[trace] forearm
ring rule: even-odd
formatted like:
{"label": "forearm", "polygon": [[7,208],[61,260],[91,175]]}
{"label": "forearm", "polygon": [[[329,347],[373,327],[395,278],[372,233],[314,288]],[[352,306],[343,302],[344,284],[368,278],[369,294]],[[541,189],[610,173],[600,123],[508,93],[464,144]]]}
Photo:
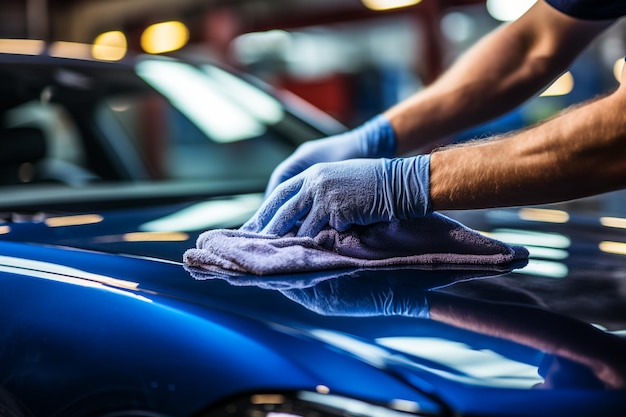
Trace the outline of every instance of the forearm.
{"label": "forearm", "polygon": [[618,91],[610,95],[566,112],[537,126],[503,138],[475,142],[471,144],[445,148],[432,154],[430,169],[430,194],[432,207],[436,210],[499,207],[557,202],[615,190],[626,186],[626,92]]}
{"label": "forearm", "polygon": [[[501,28],[484,39],[458,61],[433,84],[408,99],[389,109],[386,113],[396,133],[397,139],[398,153],[403,154],[418,146],[440,144],[442,140],[453,134],[492,119],[513,109],[527,99],[549,81],[550,77],[546,75],[540,76],[539,72],[524,69],[538,64],[523,60],[523,45],[512,45],[502,41],[503,33],[509,32],[510,28]],[[503,59],[493,59],[496,55]],[[545,68],[542,72],[548,72]]]}
{"label": "forearm", "polygon": [[451,135],[499,116],[515,108],[545,86],[560,73],[565,70],[582,49],[600,32],[608,26],[610,22],[589,22],[573,19],[557,12],[543,2],[538,2],[523,18],[499,28],[485,37],[461,57],[434,83],[418,93],[388,110],[385,114],[389,119],[396,133],[398,154],[402,154],[424,145],[432,146]]}

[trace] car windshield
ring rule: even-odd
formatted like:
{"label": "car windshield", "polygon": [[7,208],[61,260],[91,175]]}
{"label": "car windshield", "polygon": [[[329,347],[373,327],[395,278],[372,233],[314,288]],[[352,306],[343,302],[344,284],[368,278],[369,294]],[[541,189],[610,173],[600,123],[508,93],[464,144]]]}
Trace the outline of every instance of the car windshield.
{"label": "car windshield", "polygon": [[266,178],[276,164],[286,156],[291,148],[270,127],[280,122],[284,117],[284,110],[277,100],[217,67],[205,66],[198,68],[179,62],[160,60],[140,61],[136,67],[138,75],[155,89],[147,93],[113,96],[100,102],[97,109],[97,120],[102,127],[115,126],[124,130],[111,138],[125,136],[138,152],[143,164],[136,162],[130,165],[147,168],[147,172],[137,172],[136,175],[145,175],[153,179],[203,179]]}
{"label": "car windshield", "polygon": [[261,192],[274,167],[292,152],[297,144],[326,133],[298,116],[281,101],[258,86],[225,69],[205,63],[196,65],[163,57],[139,58],[132,66],[107,63],[59,62],[17,63],[5,66],[1,83],[6,99],[2,104],[0,145],[2,164],[0,180],[8,198],[4,205],[15,205],[28,193],[32,202],[60,195],[41,193],[41,188],[60,187],[72,191],[143,184],[152,187],[150,192],[158,194],[157,185],[196,184],[198,189],[209,189],[217,184],[220,191],[239,192],[243,183]]}

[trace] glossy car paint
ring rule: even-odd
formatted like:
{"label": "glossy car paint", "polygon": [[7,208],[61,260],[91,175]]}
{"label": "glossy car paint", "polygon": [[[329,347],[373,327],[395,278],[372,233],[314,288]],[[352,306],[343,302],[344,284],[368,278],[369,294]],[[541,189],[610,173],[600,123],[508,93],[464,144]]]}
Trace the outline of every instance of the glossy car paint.
{"label": "glossy car paint", "polygon": [[[524,269],[505,274],[488,270],[431,271],[416,269],[389,271],[341,271],[293,276],[194,279],[177,259],[198,233],[186,231],[187,240],[138,242],[111,238],[135,232],[139,226],[189,207],[180,205],[102,212],[99,223],[50,227],[43,218],[12,224],[0,244],[0,312],[6,319],[2,331],[0,367],[5,395],[23,404],[32,415],[68,415],[90,407],[102,412],[116,407],[158,411],[166,415],[192,415],[223,399],[247,392],[329,387],[330,392],[381,403],[404,400],[420,404],[425,411],[469,415],[555,415],[603,415],[624,406],[623,339],[592,325],[621,330],[625,322],[622,294],[614,290],[621,285],[622,257],[583,249],[593,242],[594,228],[560,227],[561,232],[571,232],[569,250],[578,255],[569,263],[569,275],[558,279],[523,273]],[[476,327],[451,326],[433,319],[416,318],[424,303],[435,293],[451,306],[471,302],[471,310],[484,318],[497,311],[498,323],[483,322]],[[474,224],[502,230],[507,215],[514,220],[516,211],[503,211],[496,218],[480,215]],[[618,310],[610,308],[600,317],[588,299],[613,300]],[[585,281],[585,292],[574,295]]]}

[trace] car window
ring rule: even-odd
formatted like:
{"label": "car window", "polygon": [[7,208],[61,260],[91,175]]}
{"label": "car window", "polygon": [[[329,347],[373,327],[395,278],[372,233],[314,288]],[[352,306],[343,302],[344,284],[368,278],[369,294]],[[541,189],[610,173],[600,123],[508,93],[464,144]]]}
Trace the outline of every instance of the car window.
{"label": "car window", "polygon": [[[268,178],[274,167],[292,151],[292,146],[267,126],[245,115],[260,126],[246,130],[239,125],[237,120],[232,120],[233,132],[229,139],[225,141],[221,128],[216,128],[217,132],[213,132],[210,124],[211,118],[227,119],[234,116],[228,113],[229,108],[202,108],[197,113],[218,113],[202,120],[205,126],[200,126],[162,95],[153,93],[139,95],[110,97],[97,106],[96,120],[102,130],[106,132],[111,143],[123,133],[126,139],[133,147],[151,179],[155,180],[170,179],[208,179],[219,180],[255,178]],[[112,122],[119,124],[120,130],[113,130],[111,126]]]}
{"label": "car window", "polygon": [[49,147],[48,151],[50,157],[76,164],[83,165],[87,162],[85,156],[81,143],[79,134],[73,121],[63,106],[55,103],[47,103],[40,101],[32,101],[27,103],[20,105],[6,112],[5,117],[4,127],[9,128],[15,128],[21,126],[32,126],[42,130],[47,138]]}
{"label": "car window", "polygon": [[[292,152],[297,143],[307,138],[298,134],[280,102],[258,88],[223,70],[209,65],[195,66],[172,60],[148,59],[138,61],[136,66],[99,73],[84,67],[71,68],[50,66],[44,78],[33,70],[32,75],[16,70],[10,74],[17,80],[2,81],[2,88],[15,92],[15,103],[0,107],[1,182],[6,185],[52,182],[79,185],[94,182],[125,182],[175,180],[206,180],[227,182],[231,180],[267,180],[275,166]],[[19,98],[26,85],[32,98],[25,102]],[[286,131],[285,126],[291,123],[292,133]]]}
{"label": "car window", "polygon": [[0,183],[7,185],[24,184],[34,182],[60,182],[75,185],[97,178],[89,170],[88,161],[82,139],[72,118],[62,105],[37,100],[21,104],[5,111],[0,124],[0,149],[2,147]]}
{"label": "car window", "polygon": [[3,93],[0,102],[0,187],[4,197],[0,203],[0,211],[18,210],[73,210],[106,203],[111,206],[133,205],[165,198],[172,200],[236,193],[262,192],[274,168],[302,142],[340,131],[344,128],[320,113],[282,94],[279,100],[254,82],[249,82],[237,74],[205,62],[194,64],[162,57],[138,57],[123,63],[113,63],[21,56],[15,60],[4,57],[8,62],[1,68],[0,89]]}

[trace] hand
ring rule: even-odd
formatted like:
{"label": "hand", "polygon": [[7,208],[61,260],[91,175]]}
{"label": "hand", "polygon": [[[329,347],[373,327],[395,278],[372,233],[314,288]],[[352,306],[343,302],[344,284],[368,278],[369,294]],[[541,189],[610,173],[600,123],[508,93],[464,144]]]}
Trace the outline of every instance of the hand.
{"label": "hand", "polygon": [[299,146],[294,153],[279,165],[274,171],[269,181],[266,191],[266,197],[281,183],[305,170],[316,163],[327,162],[334,162],[357,158],[371,158],[394,157],[396,145],[394,132],[388,120],[382,115],[374,118],[358,128],[342,134],[306,142]]}
{"label": "hand", "polygon": [[317,164],[282,184],[272,193],[251,219],[242,226],[242,230],[282,236],[298,226],[297,236],[315,237],[327,224],[339,231],[344,231],[352,225],[365,225],[383,221],[399,220],[424,216],[431,212],[429,195],[430,155],[421,155],[417,157],[389,159],[357,159],[331,163]]}

